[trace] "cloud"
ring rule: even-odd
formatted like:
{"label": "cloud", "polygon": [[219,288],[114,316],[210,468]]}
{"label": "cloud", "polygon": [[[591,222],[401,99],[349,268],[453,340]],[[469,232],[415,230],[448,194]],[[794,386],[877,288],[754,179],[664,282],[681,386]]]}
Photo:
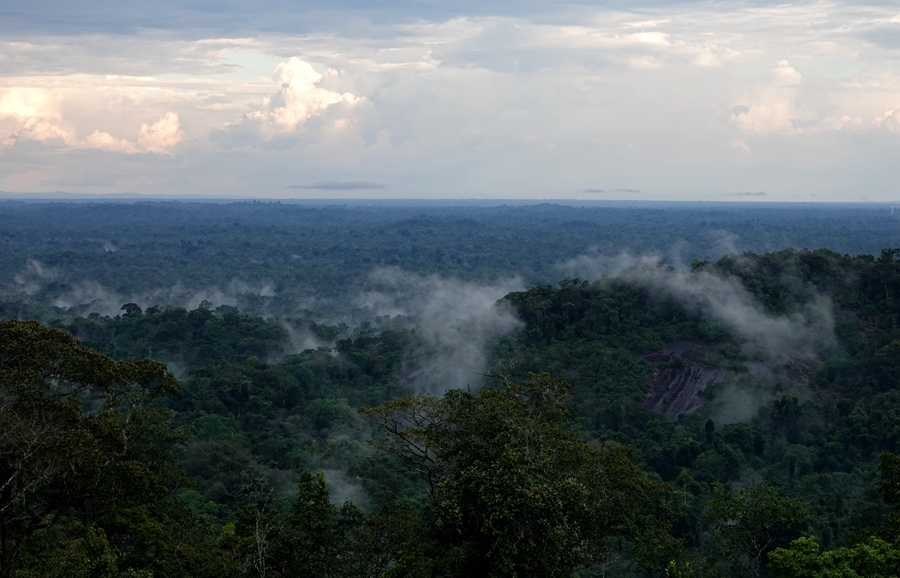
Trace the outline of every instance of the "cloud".
{"label": "cloud", "polygon": [[895,133],[900,133],[900,107],[894,110],[886,111],[881,118],[876,119],[876,124],[883,127],[889,131]]}
{"label": "cloud", "polygon": [[720,229],[709,232],[712,240],[712,249],[715,255],[738,254],[741,252],[738,247],[740,240],[739,236],[724,229]]}
{"label": "cloud", "polygon": [[0,146],[13,146],[17,140],[48,141],[59,141],[70,146],[78,146],[78,140],[70,124],[64,122],[60,109],[60,97],[49,90],[20,87],[16,87],[0,92]]}
{"label": "cloud", "polygon": [[90,148],[115,152],[120,152],[128,154],[134,154],[140,152],[136,145],[126,139],[117,139],[108,133],[95,130],[94,132],[85,139],[86,148]]}
{"label": "cloud", "polygon": [[19,129],[8,137],[9,141],[18,140],[29,140],[41,142],[47,142],[60,141],[66,145],[73,148],[77,148],[83,144],[78,139],[74,132],[70,127],[63,124],[50,121],[46,119],[30,117],[24,120]]}
{"label": "cloud", "polygon": [[375,287],[357,297],[357,305],[380,315],[409,317],[423,343],[423,348],[415,359],[409,360],[411,366],[406,378],[410,387],[418,391],[440,393],[448,389],[480,384],[480,379],[475,373],[486,371],[493,362],[485,357],[486,346],[494,338],[508,334],[520,327],[521,323],[506,306],[498,305],[497,301],[509,293],[524,289],[519,279],[506,279],[491,285],[471,283],[435,275],[424,277],[395,268],[379,268],[371,274],[370,281]]}
{"label": "cloud", "polygon": [[330,68],[325,74],[317,73],[310,63],[292,56],[288,61],[278,65],[273,78],[282,89],[273,97],[265,99],[264,108],[246,113],[237,121],[223,126],[225,130],[242,125],[254,127],[263,138],[270,139],[280,134],[290,133],[296,130],[311,118],[320,115],[331,106],[341,103],[353,106],[363,99],[350,93],[341,93],[324,88],[321,84],[326,77],[339,74]]}
{"label": "cloud", "polygon": [[[133,23],[115,33],[36,35],[25,32],[47,18],[37,16],[0,40],[0,100],[14,90],[19,114],[0,117],[1,174],[46,173],[39,190],[59,190],[63,183],[81,182],[79,192],[136,191],[146,193],[268,195],[314,176],[322,182],[339,182],[357,175],[389,185],[396,196],[545,198],[580,191],[584,183],[627,183],[665,199],[721,199],[723,190],[765,189],[773,201],[814,193],[822,200],[847,199],[865,189],[869,198],[893,199],[897,168],[891,157],[899,130],[900,61],[894,49],[864,40],[868,32],[894,27],[891,7],[828,2],[799,4],[653,3],[640,5],[554,4],[455,5],[449,10],[421,7],[330,5],[303,20],[295,8],[218,6],[202,8],[202,29],[193,18],[163,18],[161,14],[187,14],[169,2],[137,32]],[[150,130],[167,112],[178,116],[182,140],[172,147],[177,130]],[[109,22],[97,7],[83,6],[76,27]],[[181,153],[180,163],[170,163],[164,154],[136,154],[153,150]],[[277,23],[261,15],[279,13]]]}
{"label": "cloud", "polygon": [[138,140],[138,144],[144,151],[161,154],[169,154],[169,149],[180,142],[183,137],[183,133],[181,129],[178,116],[172,112],[167,112],[165,115],[152,125],[142,124]]}
{"label": "cloud", "polygon": [[168,111],[153,125],[142,124],[137,143],[113,136],[107,132],[95,130],[84,139],[79,138],[74,123],[64,118],[62,110],[66,100],[66,92],[30,87],[15,87],[0,91],[0,148],[15,146],[18,141],[32,141],[50,144],[57,144],[69,149],[90,149],[130,154],[145,152],[169,155],[169,148],[180,142],[183,136],[177,114]]}
{"label": "cloud", "polygon": [[773,83],[778,86],[799,86],[802,82],[802,76],[799,71],[790,66],[787,60],[780,60],[772,69]]}
{"label": "cloud", "polygon": [[0,97],[0,116],[13,117],[22,121],[32,118],[40,118],[58,120],[62,118],[59,109],[59,97],[51,91],[25,87],[16,87],[4,91]]}
{"label": "cloud", "polygon": [[631,66],[636,69],[655,69],[661,67],[662,65],[655,57],[647,55],[643,56],[630,57],[628,61]]}
{"label": "cloud", "polygon": [[383,184],[365,181],[329,181],[327,182],[322,182],[305,185],[292,185],[286,188],[291,189],[334,190],[338,191],[353,190],[376,190],[386,188]]}
{"label": "cloud", "polygon": [[802,82],[802,75],[785,60],[780,60],[770,69],[772,79],[769,84],[759,89],[743,103],[739,103],[732,107],[732,122],[742,130],[754,133],[763,134],[801,129],[814,122],[808,112],[800,109],[796,103],[798,95],[796,89]]}
{"label": "cloud", "polygon": [[2,178],[2,188],[5,190],[28,190],[40,185],[40,183],[46,180],[49,176],[46,172],[37,170],[20,173],[10,174]]}
{"label": "cloud", "polygon": [[305,326],[298,327],[288,321],[282,321],[281,324],[288,336],[288,342],[284,350],[284,354],[295,354],[312,349],[317,349],[325,344]]}

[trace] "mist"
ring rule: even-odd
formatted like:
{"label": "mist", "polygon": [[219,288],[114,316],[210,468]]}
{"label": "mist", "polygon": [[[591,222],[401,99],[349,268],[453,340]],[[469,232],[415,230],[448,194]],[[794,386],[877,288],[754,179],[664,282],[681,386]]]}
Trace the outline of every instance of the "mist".
{"label": "mist", "polygon": [[523,325],[506,305],[496,303],[505,295],[525,288],[519,278],[504,279],[493,284],[479,284],[436,275],[422,276],[395,268],[378,268],[371,273],[369,280],[372,288],[357,297],[354,304],[361,309],[379,315],[409,317],[423,345],[414,359],[409,360],[410,366],[404,378],[406,385],[417,392],[440,394],[449,389],[480,385],[481,378],[477,374],[486,371],[491,364],[484,353],[490,340],[511,333]]}
{"label": "mist", "polygon": [[[738,278],[701,270],[696,271],[664,265],[656,255],[635,256],[623,253],[613,257],[594,255],[581,255],[558,266],[566,273],[604,281],[618,280],[646,289],[651,295],[674,300],[687,310],[698,312],[724,325],[741,342],[744,350],[760,361],[748,363],[749,373],[728,376],[724,382],[716,385],[711,401],[703,410],[719,424],[746,422],[753,418],[761,407],[788,390],[801,397],[805,397],[803,384],[786,380],[785,366],[798,360],[809,363],[818,363],[819,354],[836,345],[832,300],[825,295],[815,295],[789,314],[779,316],[766,311],[762,304],[743,286]],[[729,244],[734,242],[728,235],[721,235],[723,242]],[[789,286],[791,279],[783,279]]]}
{"label": "mist", "polygon": [[11,283],[8,283],[4,292],[11,295],[32,294],[40,290],[48,284],[54,281],[59,276],[57,271],[50,267],[44,265],[38,261],[33,259],[27,259],[25,269],[14,275]]}
{"label": "mist", "polygon": [[297,354],[307,350],[318,348],[327,345],[315,335],[306,327],[298,327],[286,321],[282,321],[281,325],[287,334],[288,340],[284,348],[284,355],[288,355]]}
{"label": "mist", "polygon": [[79,315],[96,314],[113,317],[120,314],[122,305],[126,303],[135,303],[143,309],[153,306],[180,307],[190,310],[197,309],[205,300],[215,307],[223,305],[245,309],[249,300],[270,299],[275,297],[274,284],[268,281],[250,283],[236,279],[223,287],[211,286],[199,288],[190,288],[177,281],[169,287],[148,290],[139,294],[124,294],[108,288],[101,283],[93,280],[63,281],[58,271],[30,258],[21,272],[13,276],[12,282],[6,284],[2,292],[8,297],[35,297],[43,291],[51,289],[53,283],[60,282],[61,291],[54,295],[49,295],[46,304]]}
{"label": "mist", "polygon": [[771,360],[782,360],[793,355],[811,354],[834,342],[834,322],[831,299],[819,294],[787,316],[777,316],[767,312],[759,301],[742,286],[739,279],[703,271],[693,271],[665,266],[656,255],[635,256],[623,253],[615,257],[583,255],[561,264],[560,268],[567,273],[593,279],[609,280],[616,279],[647,289],[653,294],[672,298],[687,309],[698,311],[725,325],[738,337],[750,344],[762,349]]}
{"label": "mist", "polygon": [[[344,323],[354,328],[375,316],[402,317],[405,324],[415,331],[419,345],[407,360],[401,379],[404,386],[414,391],[439,395],[448,389],[479,386],[484,372],[493,364],[484,354],[491,340],[511,333],[522,325],[507,305],[497,302],[511,292],[526,289],[518,276],[484,284],[435,275],[423,276],[396,268],[375,268],[362,283],[364,289],[342,298],[323,300],[310,296],[310,302],[316,301],[319,312],[317,321],[326,324]],[[179,281],[167,288],[129,295],[112,290],[95,281],[84,280],[62,283],[57,272],[35,260],[29,260],[25,269],[8,286],[8,292],[21,297],[23,293],[41,299],[73,316],[97,315],[114,317],[120,314],[123,303],[135,303],[143,309],[153,306],[197,308],[205,301],[216,307],[226,304],[246,312],[248,303],[264,306],[276,296],[272,283],[264,281],[253,284],[236,279],[224,287],[188,288]],[[281,311],[274,316],[262,311],[264,317],[280,317],[287,336],[282,355],[293,354],[328,345],[308,330],[289,322],[290,317],[301,313],[295,305],[294,311]],[[41,292],[57,288],[51,283],[59,283],[60,292],[53,291],[42,296]]]}

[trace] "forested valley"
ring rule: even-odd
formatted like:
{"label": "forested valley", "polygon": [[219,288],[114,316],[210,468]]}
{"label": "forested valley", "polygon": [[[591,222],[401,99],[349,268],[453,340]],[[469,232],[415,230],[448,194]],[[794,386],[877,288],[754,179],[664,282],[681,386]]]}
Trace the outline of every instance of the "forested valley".
{"label": "forested valley", "polygon": [[0,203],[0,577],[281,577],[900,576],[900,248],[900,227],[889,206],[630,205],[626,206],[305,206],[262,203]]}

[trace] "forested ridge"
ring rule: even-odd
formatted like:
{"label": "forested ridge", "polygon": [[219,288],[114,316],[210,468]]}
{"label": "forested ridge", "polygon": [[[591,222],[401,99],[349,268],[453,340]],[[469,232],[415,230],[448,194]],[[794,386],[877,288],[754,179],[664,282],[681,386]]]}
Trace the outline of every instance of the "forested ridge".
{"label": "forested ridge", "polygon": [[208,299],[191,308],[125,302],[114,316],[48,305],[22,295],[5,298],[0,357],[0,485],[0,576],[890,576],[900,574],[900,395],[900,251],[888,249],[872,255],[788,249],[693,260],[686,269],[651,260],[635,261],[586,281],[574,277],[509,293],[492,308],[516,321],[484,342],[486,366],[469,368],[463,388],[441,384],[442,373],[428,373],[429,364],[447,363],[424,314],[384,314],[370,309],[364,318],[318,316],[312,307],[266,317]]}

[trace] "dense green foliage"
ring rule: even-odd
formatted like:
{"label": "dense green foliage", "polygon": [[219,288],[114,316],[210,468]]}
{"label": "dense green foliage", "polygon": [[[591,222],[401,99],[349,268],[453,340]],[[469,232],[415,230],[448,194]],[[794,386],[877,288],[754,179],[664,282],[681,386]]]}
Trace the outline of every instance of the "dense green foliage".
{"label": "dense green foliage", "polygon": [[[151,361],[116,362],[83,346],[65,332],[43,328],[37,321],[0,323],[0,434],[0,577],[9,577],[24,554],[33,575],[76,575],[83,571],[113,576],[122,565],[165,573],[183,564],[183,556],[171,545],[177,532],[178,504],[173,501],[170,490],[187,481],[177,468],[172,450],[181,435],[169,426],[173,412],[153,406],[152,400],[175,391],[175,380],[160,363]],[[110,554],[114,549],[128,554],[117,558]]]}
{"label": "dense green foliage", "polygon": [[[824,294],[832,301],[837,344],[822,352],[824,362],[809,380],[792,380],[788,371],[774,363],[775,378],[764,378],[747,370],[754,356],[728,328],[666,296],[639,290],[621,281],[595,283],[569,282],[558,288],[544,287],[509,296],[529,323],[522,337],[503,345],[503,354],[520,358],[524,370],[547,369],[572,381],[576,398],[575,418],[593,437],[635,443],[642,462],[688,494],[682,501],[686,513],[681,535],[690,545],[704,542],[705,525],[699,520],[716,482],[753,483],[767,479],[788,494],[806,497],[811,512],[809,526],[826,546],[839,544],[879,515],[880,507],[873,483],[873,465],[880,450],[899,451],[896,433],[898,411],[894,351],[898,333],[898,265],[890,251],[879,257],[847,257],[824,251],[806,252],[784,251],[773,254],[726,257],[716,265],[697,263],[697,272],[736,276],[772,315],[786,314]],[[641,407],[650,374],[661,366],[642,362],[634,356],[680,340],[716,343],[721,352],[704,360],[707,365],[722,364],[731,368],[731,382],[707,390],[708,408],[673,423]],[[728,404],[756,404],[755,416],[737,423],[717,424],[715,409]],[[740,387],[752,387],[753,398],[742,397]]]}
{"label": "dense green foliage", "polygon": [[502,387],[472,392],[449,390],[442,399],[411,395],[364,412],[382,434],[378,446],[396,456],[407,469],[421,475],[429,485],[429,508],[439,523],[438,540],[445,549],[443,567],[457,567],[456,575],[477,577],[524,576],[568,577],[578,567],[590,567],[606,560],[609,540],[619,537],[628,541],[630,553],[648,569],[667,561],[676,547],[667,533],[672,511],[663,485],[649,477],[627,459],[628,451],[620,447],[596,449],[582,442],[576,432],[567,427],[568,384],[545,375],[531,375],[529,382],[520,386],[501,377]]}
{"label": "dense green foliage", "polygon": [[[303,207],[190,205],[156,214],[156,205],[16,207],[1,226],[8,278],[29,270],[25,255],[50,268],[29,295],[8,295],[0,304],[6,317],[36,317],[65,332],[49,331],[34,323],[5,323],[1,343],[3,480],[45,471],[48,477],[24,494],[0,494],[13,507],[0,511],[4,572],[20,576],[228,576],[679,575],[874,576],[894,573],[900,541],[900,393],[900,265],[897,250],[851,257],[826,250],[727,255],[712,264],[702,248],[687,271],[653,263],[591,281],[568,279],[551,286],[555,264],[594,242],[646,248],[627,227],[673,224],[673,213],[620,209],[618,216],[591,209],[577,225],[569,208],[533,207],[366,210]],[[485,281],[520,271],[535,286],[502,299],[522,325],[488,343],[487,357],[502,381],[471,373],[469,389],[407,395],[424,387],[419,371],[436,353],[421,318],[377,315],[304,300],[311,289],[335,296],[351,291],[376,263]],[[271,296],[247,297],[238,308],[199,300],[188,308],[123,299],[111,314],[88,313],[92,307],[48,307],[87,280],[97,280],[121,295],[145,295],[176,279],[194,287],[251,278],[273,283]],[[747,227],[749,242],[775,243],[761,207],[753,217],[714,208],[692,208],[715,229]],[[847,213],[843,244],[848,252],[893,235],[891,219],[862,234],[863,213]],[[728,315],[738,309],[776,332],[821,333],[806,341],[784,338],[773,346]],[[835,235],[825,213],[810,212],[796,222],[798,232]],[[12,365],[13,358],[66,373],[71,390],[58,391],[59,375]],[[15,456],[25,438],[42,442],[31,466]],[[65,213],[44,241],[35,237],[34,222]],[[110,211],[120,216],[103,230],[79,237]],[[644,243],[687,235],[685,223]],[[423,441],[426,452],[417,454],[396,440]],[[126,451],[115,445],[128,428],[136,428]],[[691,411],[660,412],[682,400]],[[101,239],[118,250],[103,253]]]}

